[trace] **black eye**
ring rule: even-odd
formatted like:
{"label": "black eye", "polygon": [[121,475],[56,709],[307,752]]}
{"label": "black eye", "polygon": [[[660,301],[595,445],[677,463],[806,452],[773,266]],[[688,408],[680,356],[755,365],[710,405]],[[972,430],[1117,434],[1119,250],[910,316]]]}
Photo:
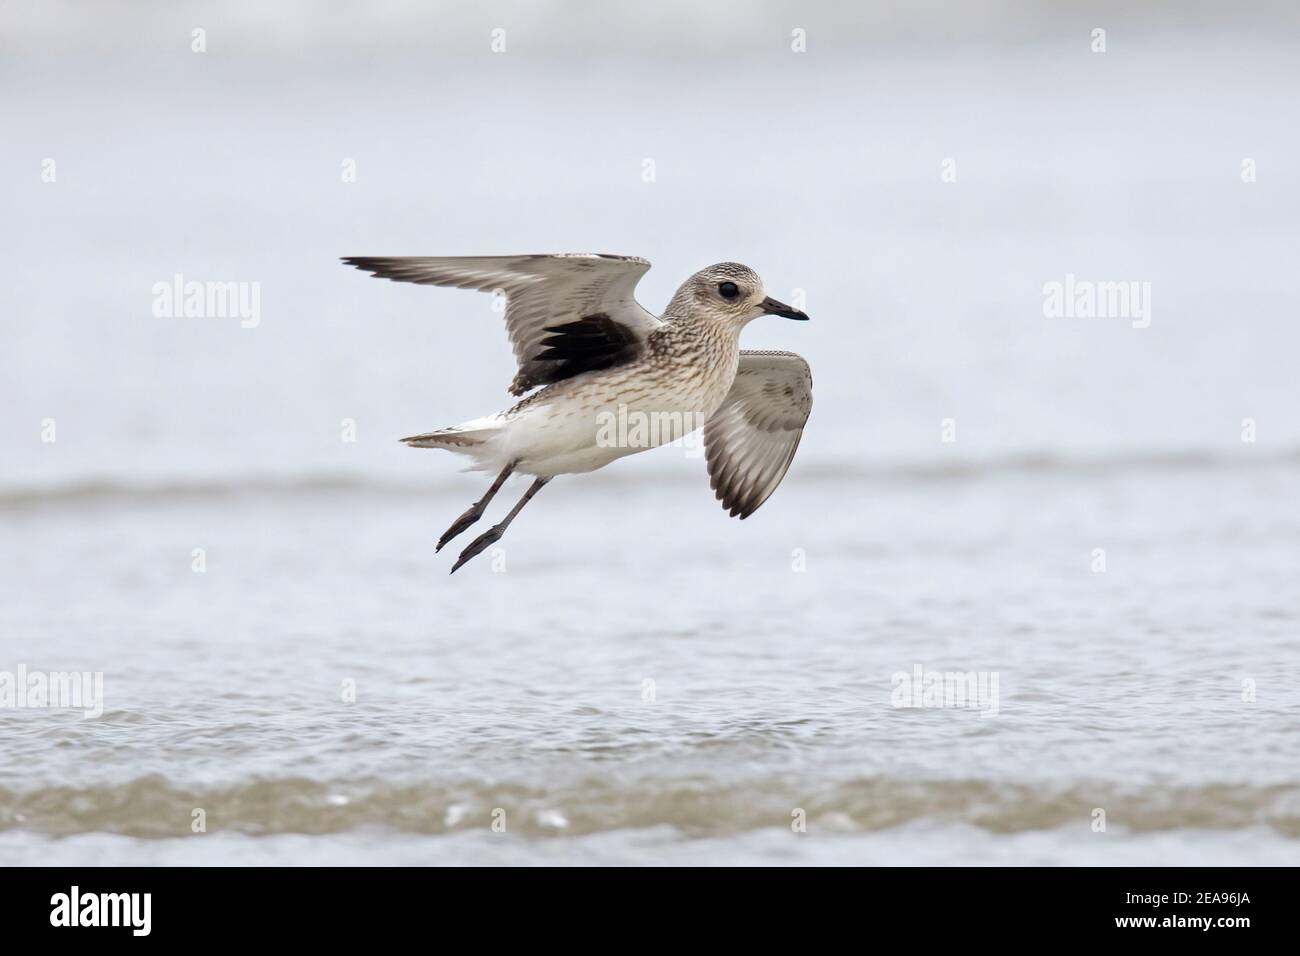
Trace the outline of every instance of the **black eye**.
{"label": "black eye", "polygon": [[718,287],[719,294],[725,299],[731,300],[736,298],[739,294],[739,288],[734,282],[722,282]]}

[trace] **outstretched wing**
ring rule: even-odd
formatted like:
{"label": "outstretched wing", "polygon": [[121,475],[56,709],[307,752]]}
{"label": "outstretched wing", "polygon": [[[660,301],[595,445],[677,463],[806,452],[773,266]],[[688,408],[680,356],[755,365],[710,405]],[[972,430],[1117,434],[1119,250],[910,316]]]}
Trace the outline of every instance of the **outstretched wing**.
{"label": "outstretched wing", "polygon": [[730,514],[744,519],[757,510],[779,485],[792,462],[811,409],[811,372],[806,360],[794,353],[781,351],[742,351],[734,384],[723,402],[704,425],[706,455],[711,487]]}
{"label": "outstretched wing", "polygon": [[343,261],[380,277],[400,281],[504,293],[507,330],[519,368],[509,390],[516,396],[535,386],[552,383],[586,371],[612,367],[635,359],[660,321],[634,301],[634,287],[651,264],[643,258],[595,254],[486,257],[345,257]]}

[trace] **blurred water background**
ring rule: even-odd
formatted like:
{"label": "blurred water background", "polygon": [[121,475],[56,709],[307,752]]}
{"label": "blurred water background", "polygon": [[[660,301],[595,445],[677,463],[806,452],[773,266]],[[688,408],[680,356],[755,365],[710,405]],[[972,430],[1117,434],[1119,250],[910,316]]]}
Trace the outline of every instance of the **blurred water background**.
{"label": "blurred water background", "polygon": [[[60,709],[0,709],[0,863],[51,863],[1294,863],[1300,861],[1300,294],[1295,263],[1300,202],[1300,13],[1288,4],[655,4],[13,4],[0,15],[4,283],[0,287],[0,670],[103,671],[105,708],[98,720]],[[514,364],[490,296],[378,282],[337,263],[348,254],[484,254],[598,250],[651,258],[638,298],[656,311],[690,272],[724,258],[752,264],[776,298],[805,297],[811,323],[755,322],[744,345],[799,350],[813,365],[815,406],[793,469],[772,500],[742,524],[717,507],[700,457],[666,448],[550,485],[512,528],[497,563],[482,557],[452,578],[432,543],[485,484],[450,455],[405,449],[395,439],[504,407]],[[153,288],[176,276],[259,284],[259,321],[156,317]],[[1150,321],[1044,317],[1044,287],[1066,279],[1150,282]],[[999,675],[997,717],[966,708],[895,708],[895,676],[916,668]]]}

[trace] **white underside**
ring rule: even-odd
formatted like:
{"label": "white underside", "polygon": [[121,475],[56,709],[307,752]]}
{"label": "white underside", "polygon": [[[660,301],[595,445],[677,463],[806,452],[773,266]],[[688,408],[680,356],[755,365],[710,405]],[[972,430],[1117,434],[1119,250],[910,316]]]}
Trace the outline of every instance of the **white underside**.
{"label": "white underside", "polygon": [[686,361],[675,367],[661,364],[631,365],[581,374],[546,387],[516,408],[464,423],[452,431],[472,440],[449,443],[443,447],[473,459],[472,469],[498,472],[512,463],[516,471],[541,477],[590,472],[626,456],[684,439],[700,430],[725,399],[735,379],[740,353],[733,338],[719,356],[711,354],[696,367]]}
{"label": "white underside", "polygon": [[561,400],[551,403],[536,403],[507,419],[501,414],[465,423],[457,430],[474,431],[483,439],[477,444],[448,449],[473,459],[472,470],[499,471],[513,461],[517,472],[541,477],[590,472],[623,457],[678,440],[703,425],[702,409],[655,408],[653,417],[642,409],[613,406],[596,408]]}
{"label": "white underside", "polygon": [[459,433],[473,433],[476,442],[446,447],[473,460],[473,470],[498,471],[513,462],[517,471],[541,477],[590,472],[623,457],[679,440],[697,441],[699,436],[691,437],[719,405],[730,383],[721,375],[720,380],[681,391],[646,394],[645,389],[613,389],[617,397],[602,402],[593,398],[597,389],[575,380],[513,413],[502,413],[467,422],[454,430]]}

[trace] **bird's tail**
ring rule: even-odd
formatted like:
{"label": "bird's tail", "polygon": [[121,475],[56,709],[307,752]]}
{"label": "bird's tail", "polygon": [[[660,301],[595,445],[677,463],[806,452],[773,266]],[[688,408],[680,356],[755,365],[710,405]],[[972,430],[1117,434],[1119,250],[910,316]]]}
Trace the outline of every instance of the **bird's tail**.
{"label": "bird's tail", "polygon": [[483,468],[495,464],[499,453],[498,444],[494,439],[500,436],[504,424],[499,416],[487,416],[442,429],[401,439],[407,446],[419,448],[442,448],[468,456],[476,460],[476,467]]}
{"label": "bird's tail", "polygon": [[442,448],[470,458],[473,463],[468,466],[468,470],[499,472],[511,459],[509,450],[503,443],[508,422],[500,414],[481,417],[453,426],[401,439],[407,446],[419,448]]}
{"label": "bird's tail", "polygon": [[469,451],[485,443],[494,433],[495,429],[468,429],[459,426],[399,439],[406,445],[419,448],[445,448],[456,451]]}

